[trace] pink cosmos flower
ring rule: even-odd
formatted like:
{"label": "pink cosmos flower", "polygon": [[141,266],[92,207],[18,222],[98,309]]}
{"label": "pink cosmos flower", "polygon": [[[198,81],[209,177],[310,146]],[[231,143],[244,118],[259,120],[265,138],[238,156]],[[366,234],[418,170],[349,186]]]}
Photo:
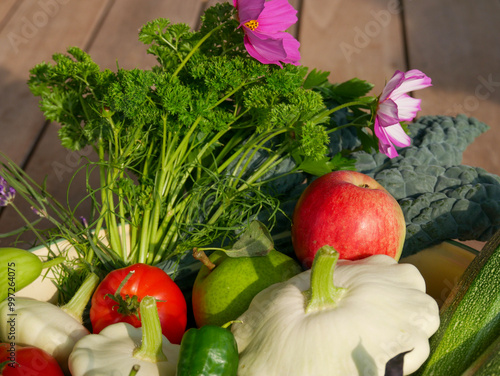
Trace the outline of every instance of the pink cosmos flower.
{"label": "pink cosmos flower", "polygon": [[284,31],[293,24],[297,22],[296,11],[288,2],[288,0],[233,0],[233,4],[237,8],[240,25],[243,29],[245,34],[244,39],[244,44],[249,54],[263,64],[276,64],[282,67],[282,63],[289,63],[295,65],[299,64],[300,56],[299,49],[300,43],[290,34]]}
{"label": "pink cosmos flower", "polygon": [[412,121],[420,109],[421,100],[408,96],[408,92],[432,86],[431,79],[419,70],[411,70],[405,73],[397,70],[384,88],[379,98],[374,127],[375,134],[379,140],[379,151],[392,158],[398,155],[394,145],[401,147],[405,147],[410,145],[411,141],[410,137],[405,133],[400,124],[401,121]]}

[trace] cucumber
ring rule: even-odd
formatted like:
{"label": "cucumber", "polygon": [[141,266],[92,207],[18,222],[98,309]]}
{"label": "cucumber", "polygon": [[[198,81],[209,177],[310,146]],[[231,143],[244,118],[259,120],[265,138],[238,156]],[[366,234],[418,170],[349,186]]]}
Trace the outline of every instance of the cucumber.
{"label": "cucumber", "polygon": [[422,366],[414,375],[425,376],[462,375],[487,349],[500,335],[500,230],[494,235],[468,267],[442,306],[440,313],[440,326],[438,330],[430,339],[430,356]]}
{"label": "cucumber", "polygon": [[9,296],[13,296],[16,292],[30,284],[37,278],[39,277],[42,271],[43,263],[36,255],[26,250],[15,248],[0,248],[0,301],[2,301]]}

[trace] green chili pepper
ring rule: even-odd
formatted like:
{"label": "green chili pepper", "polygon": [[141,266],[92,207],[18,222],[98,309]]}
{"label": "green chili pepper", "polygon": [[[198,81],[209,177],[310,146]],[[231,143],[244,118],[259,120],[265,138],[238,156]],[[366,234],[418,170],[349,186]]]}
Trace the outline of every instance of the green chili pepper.
{"label": "green chili pepper", "polygon": [[238,355],[237,344],[231,331],[223,327],[211,325],[206,325],[198,329],[192,328],[187,331],[182,338],[176,376],[211,375],[235,376],[237,374],[238,362]]}

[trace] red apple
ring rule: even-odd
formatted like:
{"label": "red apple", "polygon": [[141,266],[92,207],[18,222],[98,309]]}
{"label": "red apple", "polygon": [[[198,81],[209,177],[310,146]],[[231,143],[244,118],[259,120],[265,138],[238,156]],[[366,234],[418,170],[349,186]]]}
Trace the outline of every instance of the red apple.
{"label": "red apple", "polygon": [[292,219],[292,241],[296,255],[305,267],[310,268],[316,252],[323,245],[329,245],[335,248],[339,254],[339,258],[353,260],[376,254],[386,254],[398,260],[401,254],[406,234],[406,228],[404,216],[401,208],[393,196],[374,179],[362,173],[351,171],[334,171],[316,179],[307,187],[297,202]]}

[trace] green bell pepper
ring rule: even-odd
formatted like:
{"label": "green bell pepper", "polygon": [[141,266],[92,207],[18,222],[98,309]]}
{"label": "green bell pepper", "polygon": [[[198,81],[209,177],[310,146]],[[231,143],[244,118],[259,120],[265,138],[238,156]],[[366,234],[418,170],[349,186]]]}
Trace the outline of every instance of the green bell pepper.
{"label": "green bell pepper", "polygon": [[231,331],[223,327],[212,325],[206,325],[198,329],[194,328],[189,329],[182,338],[177,369],[177,376],[210,375],[236,376],[238,367],[238,355],[237,344]]}

